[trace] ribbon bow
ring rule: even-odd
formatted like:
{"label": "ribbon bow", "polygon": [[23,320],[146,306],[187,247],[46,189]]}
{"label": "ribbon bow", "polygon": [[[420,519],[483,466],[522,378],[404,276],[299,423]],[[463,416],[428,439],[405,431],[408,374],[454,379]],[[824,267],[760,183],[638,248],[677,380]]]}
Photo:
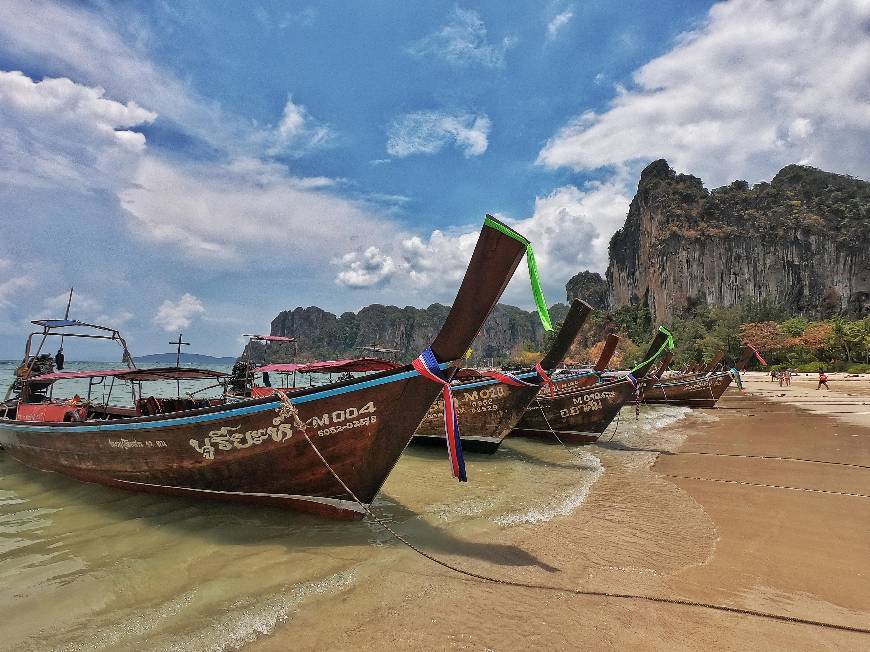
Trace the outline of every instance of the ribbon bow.
{"label": "ribbon bow", "polygon": [[532,246],[530,241],[514,231],[507,228],[503,225],[487,215],[483,225],[493,228],[506,235],[520,242],[526,246],[526,256],[532,291],[533,295],[541,322],[545,331],[553,331],[552,322],[548,310],[546,300],[543,294],[538,270]]}
{"label": "ribbon bow", "polygon": [[450,382],[446,379],[431,348],[427,348],[412,363],[413,368],[423,377],[442,385],[442,395],[444,406],[444,415],[445,433],[447,442],[448,454],[451,463],[453,476],[461,482],[467,482],[467,478],[462,450],[460,430],[457,415],[455,409]]}
{"label": "ribbon bow", "polygon": [[544,384],[546,384],[549,390],[551,400],[555,399],[555,390],[554,383],[551,378],[546,372],[541,365],[539,361],[535,366],[535,370],[539,376],[542,380]]}
{"label": "ribbon bow", "polygon": [[666,350],[674,350],[675,345],[672,333],[662,326],[660,326],[658,331],[663,333],[667,336],[665,341],[653,355],[641,362],[631,369],[631,373],[632,373],[655,360]]}

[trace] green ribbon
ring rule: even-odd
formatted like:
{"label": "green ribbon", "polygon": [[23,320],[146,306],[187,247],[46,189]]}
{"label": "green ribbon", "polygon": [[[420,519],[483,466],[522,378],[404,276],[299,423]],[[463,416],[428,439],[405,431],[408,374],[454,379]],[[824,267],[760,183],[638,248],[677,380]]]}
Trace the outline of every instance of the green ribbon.
{"label": "green ribbon", "polygon": [[531,242],[526,238],[517,232],[487,215],[484,222],[484,226],[489,226],[525,245],[526,249],[526,256],[531,284],[532,291],[539,317],[545,331],[552,331],[553,328],[546,301],[541,286],[540,278]]}
{"label": "green ribbon", "polygon": [[659,327],[659,332],[663,333],[668,337],[665,341],[654,354],[631,369],[632,374],[640,368],[656,360],[666,350],[673,350],[675,347],[674,341],[672,333],[662,326]]}

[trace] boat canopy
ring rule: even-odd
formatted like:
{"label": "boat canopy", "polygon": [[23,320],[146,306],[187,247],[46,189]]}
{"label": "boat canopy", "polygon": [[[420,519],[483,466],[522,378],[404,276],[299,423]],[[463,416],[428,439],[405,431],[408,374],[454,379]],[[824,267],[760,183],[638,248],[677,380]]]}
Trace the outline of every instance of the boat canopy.
{"label": "boat canopy", "polygon": [[390,371],[401,367],[399,364],[378,358],[358,358],[356,359],[348,359],[323,361],[304,363],[269,364],[256,368],[255,372],[302,373],[329,373]]}
{"label": "boat canopy", "polygon": [[60,372],[45,374],[28,379],[31,382],[53,381],[66,379],[81,378],[116,377],[125,381],[191,380],[199,379],[220,378],[225,377],[227,373],[203,369],[167,367],[168,368],[91,370]]}
{"label": "boat canopy", "polygon": [[42,326],[46,328],[59,328],[75,326],[92,326],[78,320],[68,319],[40,319],[31,321],[35,325]]}
{"label": "boat canopy", "polygon": [[243,337],[248,337],[252,340],[258,341],[275,342],[294,342],[296,341],[294,337],[279,336],[271,335],[243,335]]}

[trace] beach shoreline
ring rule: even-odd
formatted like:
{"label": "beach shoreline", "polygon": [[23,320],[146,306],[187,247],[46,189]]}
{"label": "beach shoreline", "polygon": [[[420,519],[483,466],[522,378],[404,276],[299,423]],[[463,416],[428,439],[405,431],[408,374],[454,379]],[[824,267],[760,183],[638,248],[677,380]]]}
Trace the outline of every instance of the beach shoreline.
{"label": "beach shoreline", "polygon": [[[587,449],[600,459],[604,470],[576,510],[543,523],[465,531],[453,554],[435,553],[464,568],[496,577],[572,588],[685,599],[857,627],[870,627],[870,531],[870,429],[827,415],[770,398],[760,375],[747,374],[745,395],[731,389],[722,400],[722,409],[695,411],[681,420],[625,440],[619,436]],[[684,606],[575,595],[548,590],[511,587],[465,578],[397,546],[390,546],[391,563],[371,565],[341,595],[304,604],[286,623],[252,644],[251,649],[319,648],[348,649],[416,648],[520,649],[535,646],[558,649],[608,649],[636,646],[655,649],[820,648],[856,649],[867,644],[867,635]],[[799,402],[807,392],[800,380],[793,385],[792,402]],[[425,550],[427,541],[416,538],[412,527],[408,536]],[[856,382],[857,394],[869,388]]]}

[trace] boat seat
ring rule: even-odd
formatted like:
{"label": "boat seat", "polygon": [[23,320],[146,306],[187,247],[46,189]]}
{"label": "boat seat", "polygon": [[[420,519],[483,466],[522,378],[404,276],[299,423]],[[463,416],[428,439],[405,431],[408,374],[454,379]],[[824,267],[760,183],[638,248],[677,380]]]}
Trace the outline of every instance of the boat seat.
{"label": "boat seat", "polygon": [[137,400],[136,408],[138,413],[143,416],[152,416],[192,410],[210,406],[212,403],[207,399],[173,398],[159,398],[152,396],[146,398]]}

